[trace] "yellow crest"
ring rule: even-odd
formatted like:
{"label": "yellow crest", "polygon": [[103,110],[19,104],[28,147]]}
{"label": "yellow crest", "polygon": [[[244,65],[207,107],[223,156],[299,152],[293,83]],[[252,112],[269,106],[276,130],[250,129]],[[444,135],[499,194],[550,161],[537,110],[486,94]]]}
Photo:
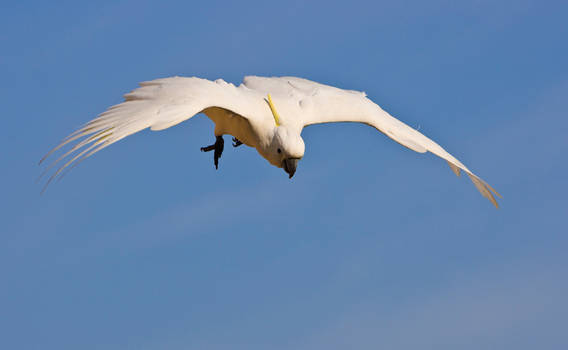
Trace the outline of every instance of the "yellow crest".
{"label": "yellow crest", "polygon": [[272,95],[268,94],[268,103],[274,118],[276,126],[280,126],[281,125],[279,120],[280,120],[279,114],[278,114],[274,105],[272,101],[271,96]]}

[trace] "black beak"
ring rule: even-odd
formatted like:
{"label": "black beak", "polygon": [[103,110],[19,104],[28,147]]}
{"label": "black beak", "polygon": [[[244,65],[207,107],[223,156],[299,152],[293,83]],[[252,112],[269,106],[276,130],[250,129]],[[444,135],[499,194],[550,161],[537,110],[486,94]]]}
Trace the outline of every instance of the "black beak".
{"label": "black beak", "polygon": [[282,165],[283,165],[284,170],[289,174],[289,178],[292,178],[296,171],[297,166],[300,159],[298,158],[289,158],[284,160]]}

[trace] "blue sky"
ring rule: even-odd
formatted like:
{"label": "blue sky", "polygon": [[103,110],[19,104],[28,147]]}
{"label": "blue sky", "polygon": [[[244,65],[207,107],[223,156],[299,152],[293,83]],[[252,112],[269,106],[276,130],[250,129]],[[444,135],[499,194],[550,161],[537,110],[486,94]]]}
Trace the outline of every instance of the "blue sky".
{"label": "blue sky", "polygon": [[[8,349],[439,349],[567,349],[567,207],[568,89],[567,5],[559,1],[436,1],[364,2],[274,1],[224,3],[212,1],[127,1],[116,2],[24,1],[3,5],[0,17],[2,127],[0,131],[2,182],[0,253],[0,347]],[[141,81],[174,75],[222,78],[236,84],[249,75],[296,75],[349,89],[363,90],[383,108],[440,143],[503,194],[499,211],[480,195],[467,178],[456,178],[442,159],[409,151],[371,128],[353,124],[312,126],[303,131],[307,151],[292,181],[249,148],[227,149],[216,172],[210,155],[198,151],[213,141],[213,125],[204,115],[162,132],[143,131],[108,148],[80,165],[40,197],[38,159],[61,138],[114,103]]]}

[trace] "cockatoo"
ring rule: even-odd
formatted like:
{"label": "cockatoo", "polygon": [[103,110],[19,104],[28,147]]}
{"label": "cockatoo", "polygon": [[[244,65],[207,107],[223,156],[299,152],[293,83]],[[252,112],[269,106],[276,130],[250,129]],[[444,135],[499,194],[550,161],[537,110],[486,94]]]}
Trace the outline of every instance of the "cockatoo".
{"label": "cockatoo", "polygon": [[455,174],[459,176],[461,170],[465,171],[478,190],[497,207],[494,195],[500,196],[495,190],[439,145],[418,131],[393,117],[373,102],[362,92],[342,89],[295,77],[269,77],[247,76],[238,87],[219,79],[214,81],[193,77],[170,77],[140,83],[140,87],[125,95],[125,101],[112,107],[71,134],[41,159],[40,164],[48,157],[64,146],[74,142],[73,146],[58,158],[45,170],[44,174],[64,159],[70,158],[60,166],[48,180],[46,186],[65,169],[70,168],[102,149],[128,136],[147,128],[156,131],[171,127],[202,112],[214,122],[215,143],[200,150],[205,152],[214,151],[214,164],[216,169],[224,148],[223,134],[233,135],[233,146],[237,147],[243,144],[255,148],[270,164],[282,169],[292,178],[305,151],[305,144],[301,134],[304,127],[315,124],[338,122],[357,122],[370,125],[407,148],[422,153],[429,151],[446,160]]}

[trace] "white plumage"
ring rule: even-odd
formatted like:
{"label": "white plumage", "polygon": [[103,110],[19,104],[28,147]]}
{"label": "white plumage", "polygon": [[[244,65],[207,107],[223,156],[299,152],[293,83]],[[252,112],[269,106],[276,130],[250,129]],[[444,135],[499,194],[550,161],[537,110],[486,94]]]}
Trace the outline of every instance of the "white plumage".
{"label": "white plumage", "polygon": [[173,77],[141,83],[139,88],[125,95],[125,102],[115,105],[70,135],[44,157],[40,163],[56,151],[69,144],[74,144],[45,170],[44,175],[56,165],[61,164],[47,182],[46,186],[64,170],[70,168],[86,158],[125,137],[147,128],[154,130],[166,129],[203,112],[215,123],[215,137],[230,134],[243,143],[254,148],[273,165],[284,168],[292,177],[298,161],[304,154],[305,146],[300,134],[305,126],[322,123],[339,122],[359,122],[372,126],[404,146],[421,153],[429,151],[446,160],[456,175],[460,175],[460,169],[467,173],[479,191],[497,207],[494,194],[500,196],[495,190],[432,140],[390,115],[370,100],[361,92],[341,89],[294,77],[263,77],[249,76],[237,87],[222,80],[211,81],[194,77]]}

